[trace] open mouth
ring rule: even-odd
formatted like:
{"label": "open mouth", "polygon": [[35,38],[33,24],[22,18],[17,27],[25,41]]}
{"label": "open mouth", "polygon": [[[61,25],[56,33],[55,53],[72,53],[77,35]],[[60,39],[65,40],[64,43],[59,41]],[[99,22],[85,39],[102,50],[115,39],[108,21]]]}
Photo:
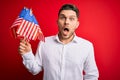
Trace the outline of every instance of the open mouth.
{"label": "open mouth", "polygon": [[63,30],[68,32],[70,30],[67,28],[63,28],[65,29]]}
{"label": "open mouth", "polygon": [[63,35],[66,36],[67,36],[70,30],[68,29],[70,28],[64,28],[63,31]]}

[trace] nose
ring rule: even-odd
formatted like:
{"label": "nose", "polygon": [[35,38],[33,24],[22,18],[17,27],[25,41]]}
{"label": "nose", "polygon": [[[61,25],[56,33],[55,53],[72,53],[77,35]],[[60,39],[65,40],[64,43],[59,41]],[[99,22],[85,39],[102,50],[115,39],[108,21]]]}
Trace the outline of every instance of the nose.
{"label": "nose", "polygon": [[65,25],[68,25],[69,23],[70,22],[68,18],[66,18],[65,21]]}

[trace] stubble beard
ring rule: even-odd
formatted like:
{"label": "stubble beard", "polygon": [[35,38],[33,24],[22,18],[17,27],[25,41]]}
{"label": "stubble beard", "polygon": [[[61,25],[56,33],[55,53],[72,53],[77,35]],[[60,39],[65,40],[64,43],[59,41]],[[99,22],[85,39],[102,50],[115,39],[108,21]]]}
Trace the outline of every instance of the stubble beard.
{"label": "stubble beard", "polygon": [[74,33],[73,32],[68,35],[63,35],[60,31],[58,35],[60,40],[66,40],[73,39],[74,35]]}

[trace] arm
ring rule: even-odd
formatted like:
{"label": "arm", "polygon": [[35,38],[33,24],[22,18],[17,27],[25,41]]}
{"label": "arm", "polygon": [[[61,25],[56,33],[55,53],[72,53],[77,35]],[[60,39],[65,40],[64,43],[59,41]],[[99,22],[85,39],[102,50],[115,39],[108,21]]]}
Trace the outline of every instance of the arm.
{"label": "arm", "polygon": [[30,72],[34,75],[38,74],[42,69],[42,68],[41,65],[42,67],[42,62],[41,55],[39,53],[39,47],[36,54],[36,56],[34,56],[32,52],[31,45],[28,41],[23,39],[23,40],[20,41],[19,49],[19,53],[20,53],[23,59],[23,63],[25,66],[29,71]]}
{"label": "arm", "polygon": [[89,49],[89,52],[86,60],[84,66],[85,75],[84,76],[84,80],[98,80],[99,74],[96,64],[95,60],[94,55],[93,45],[91,45]]}

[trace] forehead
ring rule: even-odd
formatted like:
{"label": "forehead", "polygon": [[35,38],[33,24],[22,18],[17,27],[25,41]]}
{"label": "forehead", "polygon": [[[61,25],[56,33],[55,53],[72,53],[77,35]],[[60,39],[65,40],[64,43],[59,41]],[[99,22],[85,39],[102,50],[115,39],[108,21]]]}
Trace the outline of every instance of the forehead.
{"label": "forehead", "polygon": [[76,12],[72,10],[62,10],[59,15],[60,16],[64,16],[69,17],[70,16],[77,17]]}

